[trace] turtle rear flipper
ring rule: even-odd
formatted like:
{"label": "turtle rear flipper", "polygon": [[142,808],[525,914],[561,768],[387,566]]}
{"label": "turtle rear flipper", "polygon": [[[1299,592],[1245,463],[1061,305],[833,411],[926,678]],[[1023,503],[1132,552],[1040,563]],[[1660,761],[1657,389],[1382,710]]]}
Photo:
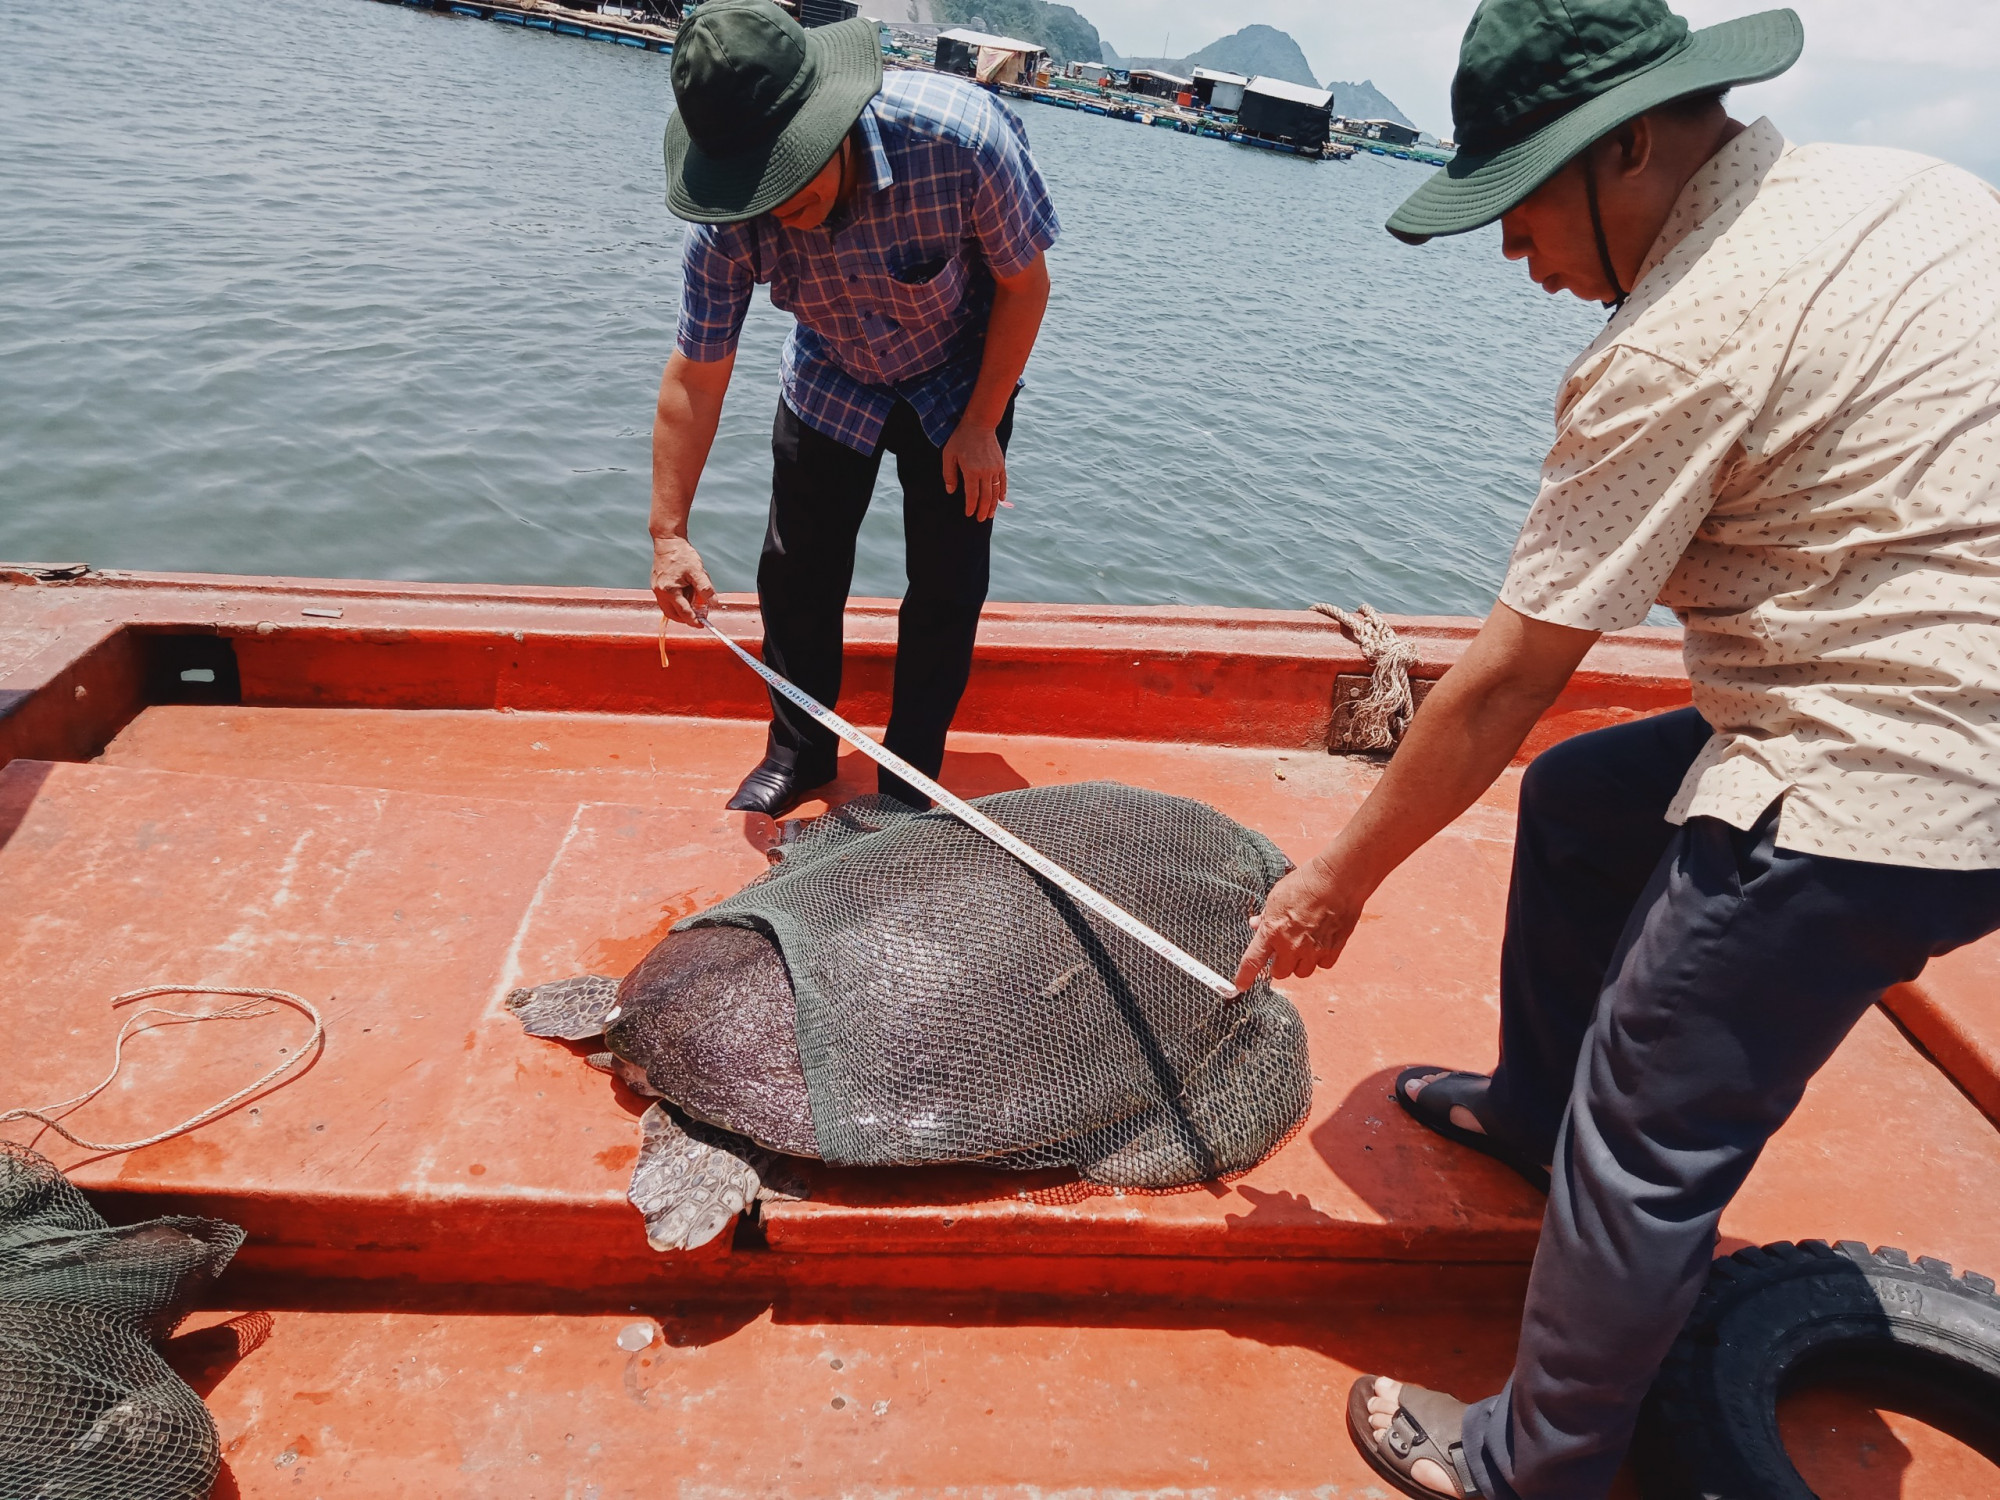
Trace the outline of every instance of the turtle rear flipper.
{"label": "turtle rear flipper", "polygon": [[713,1240],[754,1200],[805,1196],[804,1186],[783,1158],[739,1136],[680,1117],[662,1103],[654,1103],[641,1116],[642,1142],[628,1192],[628,1198],[644,1217],[649,1245],[658,1251],[692,1249]]}
{"label": "turtle rear flipper", "polygon": [[511,990],[503,1002],[532,1036],[581,1042],[604,1034],[607,1014],[615,1008],[621,980],[599,975],[584,975],[527,988]]}

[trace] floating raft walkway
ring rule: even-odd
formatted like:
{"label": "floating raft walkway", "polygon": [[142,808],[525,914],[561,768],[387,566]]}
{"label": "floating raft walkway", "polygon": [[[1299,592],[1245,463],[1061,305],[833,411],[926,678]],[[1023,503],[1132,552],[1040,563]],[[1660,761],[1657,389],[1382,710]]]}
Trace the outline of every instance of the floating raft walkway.
{"label": "floating raft walkway", "polygon": [[1289,154],[1311,160],[1348,160],[1356,153],[1352,146],[1332,141],[1323,149],[1309,148],[1244,132],[1223,117],[1138,96],[1007,82],[988,86],[1002,95],[1107,118],[1132,122],[1185,134]]}
{"label": "floating raft walkway", "polygon": [[[1245,133],[1221,117],[1135,96],[1021,84],[993,84],[984,86],[1005,96],[1311,159],[1351,159],[1358,147],[1385,154],[1371,143],[1334,140],[1318,151]],[[537,0],[514,0],[510,3],[490,3],[486,0],[379,0],[384,3],[672,55],[678,32],[673,29],[569,8]],[[936,71],[927,63],[895,52],[884,58],[888,67]],[[1410,159],[1431,159],[1400,148],[1391,154]]]}
{"label": "floating raft walkway", "polygon": [[497,4],[476,0],[381,0],[386,3],[473,19],[480,19],[546,32],[671,55],[676,32],[667,28],[531,0]]}
{"label": "floating raft walkway", "polygon": [[[93,1158],[47,1136],[40,1144],[118,1219],[185,1211],[238,1221],[251,1236],[220,1293],[171,1351],[218,1417],[228,1466],[218,1493],[246,1500],[568,1500],[672,1492],[703,1497],[1361,1496],[1380,1492],[1342,1432],[1340,1400],[1356,1373],[1386,1369],[1474,1398],[1505,1379],[1543,1204],[1513,1173],[1414,1126],[1387,1097],[1402,1063],[1489,1067],[1518,768],[1388,882],[1334,970],[1287,985],[1310,1034],[1315,1098],[1299,1134],[1242,1178],[1168,1195],[1102,1193],[1055,1173],[810,1168],[808,1199],[772,1204],[696,1255],[656,1256],[625,1198],[641,1105],[565,1047],[526,1037],[500,1001],[512,985],[631,967],[670,926],[764,872],[778,827],[721,806],[764,742],[763,687],[716,641],[675,626],[661,670],[655,604],[645,592],[106,573],[0,565],[0,979],[9,1036],[4,1105],[65,1097],[103,1075],[119,992],[158,981],[282,987],[313,1000],[327,1018],[325,1050],[292,1081],[190,1134],[127,1155]],[[1204,799],[1305,859],[1364,798],[1380,767],[1324,749],[1339,706],[1368,668],[1341,630],[1306,612],[990,604],[942,781],[963,795],[1105,777]],[[1723,1222],[1724,1248],[1812,1236],[1892,1244],[1991,1275],[2000,1265],[2000,941],[1940,960],[1856,1028],[1772,1143]],[[1925,1500],[1991,1500],[1993,1468],[1928,1427],[1826,1390],[1785,1404],[1783,1433],[1820,1495],[1868,1496],[1884,1470]],[[131,1044],[120,1084],[69,1122],[95,1139],[134,1139],[231,1094],[308,1034],[289,1016],[151,1031]],[[1676,631],[1607,635],[1534,733],[1531,748],[1688,701]],[[848,609],[844,714],[879,726],[889,705],[897,604],[857,599]],[[1459,658],[1477,621],[1399,619],[1421,682]],[[754,600],[729,596],[715,615],[730,636],[760,639]],[[873,768],[847,756],[833,797],[872,791]]]}
{"label": "floating raft walkway", "polygon": [[1413,161],[1436,167],[1446,166],[1454,159],[1452,154],[1420,145],[1397,145],[1337,131],[1333,133],[1333,143],[1345,147],[1350,155],[1364,153],[1396,159]]}

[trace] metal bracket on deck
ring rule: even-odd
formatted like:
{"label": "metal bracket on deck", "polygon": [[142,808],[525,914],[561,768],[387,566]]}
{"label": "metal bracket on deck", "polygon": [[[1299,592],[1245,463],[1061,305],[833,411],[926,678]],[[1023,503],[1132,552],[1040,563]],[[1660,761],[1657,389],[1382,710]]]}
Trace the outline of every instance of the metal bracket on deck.
{"label": "metal bracket on deck", "polygon": [[[1351,731],[1354,705],[1368,693],[1373,678],[1367,673],[1343,673],[1336,676],[1333,690],[1332,711],[1327,733],[1327,747],[1330,754],[1367,754],[1393,756],[1393,749],[1386,753],[1355,743]],[[1437,679],[1410,677],[1409,682],[1413,713],[1424,701]]]}

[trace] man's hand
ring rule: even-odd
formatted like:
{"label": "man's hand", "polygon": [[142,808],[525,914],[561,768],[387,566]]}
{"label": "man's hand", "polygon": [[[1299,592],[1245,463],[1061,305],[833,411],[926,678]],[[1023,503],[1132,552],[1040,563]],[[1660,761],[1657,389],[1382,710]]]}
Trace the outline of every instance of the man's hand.
{"label": "man's hand", "polygon": [[978,377],[962,417],[942,451],[942,474],[947,493],[957,493],[963,483],[965,515],[979,523],[989,522],[1006,497],[1007,481],[1005,457],[996,432],[1014,395],[1038,332],[1050,290],[1045,258],[1038,252],[1033,261],[1011,277],[995,276],[995,290]]}
{"label": "man's hand", "polygon": [[661,609],[668,616],[684,624],[696,625],[698,613],[703,613],[714,603],[716,592],[695,549],[685,538],[676,536],[655,537],[651,586]]}
{"label": "man's hand", "polygon": [[1498,777],[1544,711],[1552,705],[1592,644],[1597,633],[1534,620],[1498,603],[1478,635],[1429,695],[1387,769],[1362,806],[1326,850],[1273,887],[1235,980],[1246,989],[1268,962],[1274,978],[1305,977],[1336,962],[1372,893],[1403,861],[1466,809]]}
{"label": "man's hand", "polygon": [[968,418],[961,421],[942,449],[942,468],[946,493],[957,493],[960,479],[964,483],[965,514],[977,522],[985,522],[991,519],[1006,493],[1005,455],[997,439],[995,427],[977,425]]}
{"label": "man's hand", "polygon": [[1317,860],[1285,876],[1271,891],[1260,914],[1252,918],[1254,933],[1234,980],[1240,993],[1254,984],[1268,962],[1273,980],[1309,976],[1318,969],[1333,967],[1360,917],[1360,906],[1349,902]]}
{"label": "man's hand", "polygon": [[696,551],[685,537],[695,489],[715,435],[734,360],[733,353],[708,363],[692,361],[677,350],[669,359],[662,376],[652,438],[652,502],[648,528],[654,542],[651,585],[663,614],[688,625],[715,599],[715,590]]}

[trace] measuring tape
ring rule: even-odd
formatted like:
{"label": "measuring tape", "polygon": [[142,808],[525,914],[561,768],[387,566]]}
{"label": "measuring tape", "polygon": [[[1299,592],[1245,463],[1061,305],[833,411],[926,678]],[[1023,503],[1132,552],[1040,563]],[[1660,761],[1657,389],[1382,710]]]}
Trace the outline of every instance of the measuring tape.
{"label": "measuring tape", "polygon": [[[1232,982],[1080,880],[960,798],[869,737],[757,659],[703,616],[698,623],[727,647],[774,689],[848,744],[929,797],[960,820],[995,843],[1084,907],[1194,978],[1222,998],[1233,998],[1239,993]],[[664,661],[664,619],[662,623],[662,657]]]}

